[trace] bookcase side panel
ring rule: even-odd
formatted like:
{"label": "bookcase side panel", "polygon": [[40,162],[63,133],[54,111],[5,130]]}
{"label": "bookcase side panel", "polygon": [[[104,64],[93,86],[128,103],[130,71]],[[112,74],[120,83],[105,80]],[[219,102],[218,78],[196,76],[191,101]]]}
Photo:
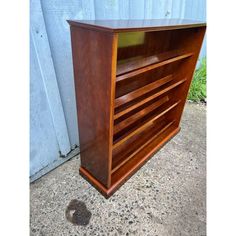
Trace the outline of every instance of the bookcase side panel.
{"label": "bookcase side panel", "polygon": [[112,80],[113,67],[112,59],[114,48],[114,35],[111,33],[106,33],[73,26],[71,26],[71,32],[73,59],[75,85],[77,109],[81,156],[81,166],[85,169],[97,180],[106,187],[110,187],[110,175],[111,157],[113,110],[114,88]]}
{"label": "bookcase side panel", "polygon": [[186,101],[188,93],[193,77],[195,69],[199,55],[202,44],[204,38],[206,27],[201,27],[197,28],[189,29],[190,32],[185,32],[179,33],[177,32],[182,30],[178,30],[174,32],[172,39],[172,44],[176,43],[180,45],[180,49],[184,50],[184,51],[193,53],[193,56],[189,59],[184,61],[180,66],[178,70],[178,76],[180,76],[180,78],[186,78],[186,81],[183,86],[182,86],[177,90],[173,93],[173,96],[181,100],[181,102],[177,108],[175,112],[171,112],[172,119],[176,119],[176,125],[179,126],[183,111]]}

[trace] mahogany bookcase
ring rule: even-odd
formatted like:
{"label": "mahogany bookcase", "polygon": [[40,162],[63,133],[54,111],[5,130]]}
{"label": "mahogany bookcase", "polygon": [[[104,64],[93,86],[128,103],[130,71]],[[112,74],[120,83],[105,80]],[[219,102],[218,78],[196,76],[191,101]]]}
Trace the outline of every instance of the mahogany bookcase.
{"label": "mahogany bookcase", "polygon": [[175,19],[161,19],[159,20],[118,20],[68,21],[70,25],[75,86],[81,156],[80,174],[101,192],[105,197],[109,197],[159,149],[180,130],[179,124],[203,40],[207,24],[203,22]]}

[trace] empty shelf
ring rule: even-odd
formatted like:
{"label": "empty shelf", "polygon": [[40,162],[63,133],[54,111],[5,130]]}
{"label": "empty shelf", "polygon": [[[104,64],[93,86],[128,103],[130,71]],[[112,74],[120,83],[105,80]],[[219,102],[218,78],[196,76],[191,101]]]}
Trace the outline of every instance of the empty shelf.
{"label": "empty shelf", "polygon": [[172,75],[169,75],[165,77],[157,80],[154,82],[148,84],[138,89],[115,99],[115,108],[116,108],[137,98],[145,94],[150,92],[155,89],[156,89],[169,82],[174,79]]}
{"label": "empty shelf", "polygon": [[136,122],[140,119],[144,117],[148,114],[152,112],[165,103],[168,102],[169,98],[170,97],[166,96],[154,102],[140,110],[129,116],[125,119],[121,121],[116,123],[114,126],[113,133],[116,134],[125,128],[131,125]]}
{"label": "empty shelf", "polygon": [[121,105],[124,106],[120,108],[115,110],[114,118],[115,120],[128,113],[142,105],[154,99],[173,89],[186,81],[186,79],[183,79],[177,82],[173,82],[165,86],[163,86],[156,91],[154,90],[152,91],[153,93],[145,98],[137,101],[136,100],[132,101],[130,101],[133,95],[136,99],[136,96],[134,96],[137,93],[134,91],[126,95],[123,96],[126,96],[128,98],[131,103],[132,104],[127,103],[126,100],[120,100],[118,104],[121,106]]}
{"label": "empty shelf", "polygon": [[[121,164],[121,160],[115,163],[119,165],[119,168],[114,165],[113,168],[111,179],[111,184],[114,185],[118,184],[122,179],[126,179],[131,175],[129,174],[140,168],[150,157],[152,155],[172,137],[180,130],[176,126],[174,121],[168,128],[156,135],[154,139],[146,145],[134,155],[130,159],[127,155],[128,160]],[[114,157],[114,162],[115,160],[115,155]]]}
{"label": "empty shelf", "polygon": [[180,99],[179,101],[170,103],[170,102],[163,107],[159,109],[157,113],[152,114],[151,117],[148,117],[147,120],[145,120],[119,137],[118,138],[114,136],[113,150],[114,149],[118,147],[118,146],[122,144],[130,138],[135,135],[143,131],[150,126],[158,119],[177,106],[180,102]]}
{"label": "empty shelf", "polygon": [[170,127],[174,122],[175,121],[170,121],[172,122],[162,122],[161,121],[159,125],[153,125],[147,129],[139,135],[138,135],[130,142],[125,143],[118,151],[114,150],[113,152],[112,165],[112,174],[116,171],[123,165],[127,162],[139,152],[154,140],[162,133]]}
{"label": "empty shelf", "polygon": [[116,81],[118,82],[137,75],[156,68],[175,62],[192,56],[194,54],[192,53],[185,53],[180,55],[175,52],[171,54],[170,51],[169,53],[165,53],[164,56],[152,56],[144,58],[138,59],[137,58],[133,61],[118,65],[117,68],[117,74]]}

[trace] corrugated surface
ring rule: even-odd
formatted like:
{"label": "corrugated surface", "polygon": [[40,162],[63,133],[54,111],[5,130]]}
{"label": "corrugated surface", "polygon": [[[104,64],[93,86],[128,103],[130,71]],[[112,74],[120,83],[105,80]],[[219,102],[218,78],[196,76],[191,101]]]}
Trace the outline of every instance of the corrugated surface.
{"label": "corrugated surface", "polygon": [[[206,20],[206,11],[205,0],[124,0],[49,0],[51,1],[43,0],[39,1],[35,0],[31,0],[31,40],[33,44],[31,52],[31,152],[31,169],[30,174],[33,175],[38,171],[51,164],[56,162],[61,163],[59,160],[59,150],[64,156],[78,144],[79,146],[78,135],[72,63],[69,26],[66,21],[68,19],[141,19],[170,18],[183,18],[201,20]],[[205,42],[201,53],[201,57],[205,56]],[[40,106],[40,100],[44,105]]]}

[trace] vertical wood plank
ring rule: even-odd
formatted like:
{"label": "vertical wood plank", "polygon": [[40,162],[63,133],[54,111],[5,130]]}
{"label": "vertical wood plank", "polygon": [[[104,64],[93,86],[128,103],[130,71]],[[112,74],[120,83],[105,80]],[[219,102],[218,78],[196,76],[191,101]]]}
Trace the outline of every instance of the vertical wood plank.
{"label": "vertical wood plank", "polygon": [[172,0],[171,13],[171,18],[181,18],[181,13],[183,0],[174,0],[173,2]]}
{"label": "vertical wood plank", "polygon": [[145,1],[143,0],[130,0],[129,5],[129,18],[132,19],[144,19],[144,13],[145,5]]}
{"label": "vertical wood plank", "polygon": [[129,19],[129,0],[119,0],[119,19]]}
{"label": "vertical wood plank", "polygon": [[[57,129],[57,141],[63,154],[67,153],[70,146],[78,145],[78,135],[74,88],[72,68],[69,28],[66,19],[136,19],[165,18],[184,18],[206,20],[206,0],[122,0],[52,0],[48,1],[44,0],[39,1],[31,0],[31,27],[32,43],[36,46],[37,58],[40,63],[40,68],[45,88],[47,87],[46,93],[46,97],[50,102],[50,110],[52,115],[55,114],[52,121],[56,132]],[[205,38],[201,51],[200,58],[206,56],[206,40]],[[54,90],[57,86],[57,92]]]}
{"label": "vertical wood plank", "polygon": [[70,143],[63,109],[58,87],[56,76],[52,59],[51,54],[50,48],[48,40],[41,6],[40,1],[33,0],[31,3],[31,20],[30,29],[32,37],[32,41],[35,48],[37,58],[47,98],[50,109],[54,127],[59,147],[62,154],[65,155],[70,151]]}
{"label": "vertical wood plank", "polygon": [[[185,0],[184,11],[184,18],[198,20],[206,20],[205,7],[205,0],[201,0],[197,1],[193,0]],[[205,38],[202,45],[201,51],[199,57],[199,61],[204,57],[206,56],[206,38]],[[199,63],[198,64],[199,66]]]}
{"label": "vertical wood plank", "polygon": [[185,8],[186,0],[181,0],[181,7],[180,18],[182,18],[183,19],[185,15]]}
{"label": "vertical wood plank", "polygon": [[198,1],[193,0],[189,0],[185,2],[185,18],[188,19],[196,19],[197,11],[197,9]]}
{"label": "vertical wood plank", "polygon": [[82,0],[83,17],[84,20],[94,20],[95,18],[95,11],[94,0]]}
{"label": "vertical wood plank", "polygon": [[199,0],[198,2],[199,8],[198,6],[197,18],[200,20],[206,20],[206,4],[205,0]]}
{"label": "vertical wood plank", "polygon": [[74,19],[82,19],[90,15],[89,11],[90,6],[86,6],[89,8],[85,11],[83,9],[83,0],[73,0],[69,1],[65,0],[51,0],[49,1],[42,1],[42,7],[47,35],[49,42],[51,53],[52,58],[56,74],[57,81],[61,99],[69,137],[70,143],[72,148],[79,145],[78,132],[76,109],[75,94],[73,75],[72,59],[71,52],[70,35],[69,26],[66,20],[73,18]]}
{"label": "vertical wood plank", "polygon": [[164,6],[165,14],[165,18],[168,18],[166,19],[171,18],[172,14],[172,0],[168,0],[166,1],[165,2],[165,6],[164,4],[165,8]]}
{"label": "vertical wood plank", "polygon": [[153,1],[152,15],[153,19],[164,18],[165,18],[165,5],[164,7],[165,2],[162,0],[155,0],[157,1]]}
{"label": "vertical wood plank", "polygon": [[152,5],[153,1],[151,0],[146,0],[145,3],[145,11],[144,15],[145,19],[152,19]]}
{"label": "vertical wood plank", "polygon": [[35,48],[32,40],[32,36],[31,34],[30,47],[30,176],[34,175],[42,169],[46,167],[51,163],[55,162],[59,155],[59,148],[56,135],[54,129],[51,113],[42,77],[36,54]]}
{"label": "vertical wood plank", "polygon": [[[113,34],[71,26],[72,49],[73,55],[74,75],[76,91],[76,97],[80,135],[81,166],[91,173],[98,180],[105,186],[109,187],[111,182],[110,171],[111,166],[112,150],[113,119],[114,101],[115,92],[114,88],[115,76],[114,66],[113,64],[115,60],[113,51],[116,50],[117,39],[115,39]],[[106,45],[106,47],[102,47],[102,45]],[[114,76],[114,82],[112,79]]]}
{"label": "vertical wood plank", "polygon": [[119,5],[118,0],[94,0],[95,8],[95,18],[98,19],[119,19]]}

